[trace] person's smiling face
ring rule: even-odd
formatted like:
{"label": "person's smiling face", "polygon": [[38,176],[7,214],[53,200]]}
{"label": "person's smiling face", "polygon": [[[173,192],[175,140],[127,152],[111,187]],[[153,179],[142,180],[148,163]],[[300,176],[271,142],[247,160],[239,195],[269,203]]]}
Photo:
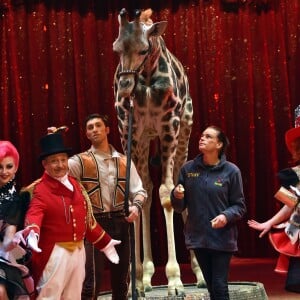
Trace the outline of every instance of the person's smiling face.
{"label": "person's smiling face", "polygon": [[68,155],[65,153],[59,153],[57,154],[49,155],[49,156],[45,158],[42,162],[44,168],[50,176],[56,178],[60,178],[66,175],[68,171]]}
{"label": "person's smiling face", "polygon": [[8,156],[7,156],[0,161],[0,187],[4,186],[6,184],[11,180],[13,179],[17,171],[17,167],[13,158],[14,157]]}

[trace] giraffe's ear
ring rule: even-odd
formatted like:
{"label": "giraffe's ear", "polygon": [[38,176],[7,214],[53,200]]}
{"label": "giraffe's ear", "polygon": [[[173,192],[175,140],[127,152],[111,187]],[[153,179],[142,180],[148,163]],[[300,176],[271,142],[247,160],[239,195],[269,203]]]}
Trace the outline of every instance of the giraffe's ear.
{"label": "giraffe's ear", "polygon": [[161,36],[164,32],[167,26],[167,21],[160,21],[162,22],[157,22],[152,25],[151,26],[147,31],[147,37],[149,38],[151,36]]}

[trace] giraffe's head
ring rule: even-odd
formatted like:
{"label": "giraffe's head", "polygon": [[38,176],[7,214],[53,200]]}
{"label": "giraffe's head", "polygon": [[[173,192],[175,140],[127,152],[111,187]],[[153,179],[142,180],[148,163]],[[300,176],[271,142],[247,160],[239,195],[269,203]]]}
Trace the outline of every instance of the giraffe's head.
{"label": "giraffe's head", "polygon": [[124,97],[129,97],[134,89],[138,74],[143,70],[145,62],[153,50],[151,38],[162,35],[168,22],[164,21],[153,23],[150,17],[152,13],[151,8],[142,12],[136,9],[134,20],[130,22],[128,20],[128,15],[126,10],[122,9],[118,17],[119,25],[119,33],[118,37],[113,44],[113,50],[119,54],[120,60],[117,77],[118,79],[117,87],[119,96]]}

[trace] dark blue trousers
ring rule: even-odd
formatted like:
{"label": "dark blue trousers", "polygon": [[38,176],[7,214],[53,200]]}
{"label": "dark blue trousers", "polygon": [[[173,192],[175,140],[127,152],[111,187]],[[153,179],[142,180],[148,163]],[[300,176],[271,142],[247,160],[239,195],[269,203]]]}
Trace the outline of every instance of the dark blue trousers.
{"label": "dark blue trousers", "polygon": [[211,300],[229,300],[228,281],[229,270],[230,262],[232,256],[232,252],[225,252],[208,249],[200,248],[196,248],[198,249],[193,249],[197,260],[202,272],[207,285]]}

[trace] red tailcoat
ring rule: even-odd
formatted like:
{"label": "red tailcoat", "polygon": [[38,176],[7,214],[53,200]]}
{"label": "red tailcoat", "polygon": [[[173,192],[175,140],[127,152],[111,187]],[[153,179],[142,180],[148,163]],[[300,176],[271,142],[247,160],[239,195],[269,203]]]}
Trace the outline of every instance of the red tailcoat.
{"label": "red tailcoat", "polygon": [[55,243],[64,242],[76,242],[81,241],[85,238],[94,244],[95,248],[102,249],[110,242],[111,238],[102,228],[98,223],[91,229],[87,224],[87,206],[86,201],[82,193],[82,189],[78,182],[74,178],[69,176],[69,179],[75,190],[71,191],[57,180],[44,173],[40,182],[35,186],[29,208],[26,214],[25,222],[25,226],[30,226],[39,236],[39,241],[38,246],[42,249],[42,253],[33,252],[31,267],[33,277],[37,283],[48,260]]}

